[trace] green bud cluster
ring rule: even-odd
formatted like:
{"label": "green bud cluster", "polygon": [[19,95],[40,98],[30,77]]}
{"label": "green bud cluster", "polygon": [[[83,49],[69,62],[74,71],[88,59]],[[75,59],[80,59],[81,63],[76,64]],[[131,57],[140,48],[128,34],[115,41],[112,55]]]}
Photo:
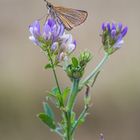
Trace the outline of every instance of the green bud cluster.
{"label": "green bud cluster", "polygon": [[82,52],[78,58],[74,57],[71,58],[71,63],[67,66],[66,71],[67,75],[72,79],[78,79],[82,78],[82,77],[84,73],[85,68],[87,64],[91,59],[92,58],[90,53],[86,51]]}

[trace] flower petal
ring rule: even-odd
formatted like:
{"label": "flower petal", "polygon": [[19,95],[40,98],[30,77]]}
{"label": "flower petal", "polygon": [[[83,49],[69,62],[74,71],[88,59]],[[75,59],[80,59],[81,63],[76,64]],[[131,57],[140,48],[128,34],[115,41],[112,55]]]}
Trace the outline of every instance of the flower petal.
{"label": "flower petal", "polygon": [[119,21],[118,26],[119,31],[121,31],[122,27],[122,22],[121,24]]}
{"label": "flower petal", "polygon": [[40,44],[38,40],[33,36],[29,36],[29,38],[36,46],[40,46]]}
{"label": "flower petal", "polygon": [[106,23],[104,21],[102,24],[102,30],[105,31],[106,29]]}
{"label": "flower petal", "polygon": [[111,37],[114,39],[116,35],[116,29],[113,29],[111,32]]}
{"label": "flower petal", "polygon": [[125,26],[121,33],[121,34],[123,38],[126,34],[128,30],[128,29],[127,25],[126,28]]}
{"label": "flower petal", "polygon": [[116,26],[115,23],[112,23],[112,30],[116,30]]}
{"label": "flower petal", "polygon": [[58,42],[54,42],[51,47],[51,50],[54,51],[58,48]]}
{"label": "flower petal", "polygon": [[121,47],[124,42],[123,40],[119,40],[121,41],[118,41],[114,44],[113,48],[117,49],[121,48]]}
{"label": "flower petal", "polygon": [[67,52],[70,53],[71,53],[75,50],[76,46],[73,44],[69,44],[67,48]]}

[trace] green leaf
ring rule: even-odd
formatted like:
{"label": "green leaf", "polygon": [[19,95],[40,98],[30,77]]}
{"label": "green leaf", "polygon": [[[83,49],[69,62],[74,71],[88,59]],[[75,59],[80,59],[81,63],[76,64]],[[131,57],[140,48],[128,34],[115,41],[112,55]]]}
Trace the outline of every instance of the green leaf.
{"label": "green leaf", "polygon": [[55,119],[54,116],[54,114],[51,108],[48,103],[44,102],[43,105],[43,107],[45,114],[54,119]]}
{"label": "green leaf", "polygon": [[59,100],[60,94],[59,90],[56,86],[55,88],[53,88],[51,92],[53,93],[51,94],[53,94],[57,97],[58,97]]}
{"label": "green leaf", "polygon": [[62,104],[62,98],[58,88],[56,86],[55,89],[54,87],[48,95],[47,98],[50,97],[52,98],[50,99],[54,98],[56,101],[57,108],[58,106],[59,108]]}
{"label": "green leaf", "polygon": [[60,106],[62,105],[62,98],[58,88],[56,87],[52,89],[52,92],[55,96],[56,94],[56,97],[59,102]]}
{"label": "green leaf", "polygon": [[44,113],[41,113],[37,115],[41,120],[43,122],[51,129],[55,129],[56,127],[56,125],[54,121],[51,117]]}
{"label": "green leaf", "polygon": [[59,89],[56,87],[52,89],[51,92],[56,95],[59,94]]}
{"label": "green leaf", "polygon": [[72,59],[72,63],[74,67],[78,67],[78,61],[76,57],[72,57],[71,61]]}
{"label": "green leaf", "polygon": [[65,101],[66,100],[68,95],[70,91],[70,88],[68,87],[66,88],[65,88],[62,95],[63,97],[63,101]]}
{"label": "green leaf", "polygon": [[47,64],[43,67],[46,69],[48,69],[52,68],[52,65],[51,64]]}

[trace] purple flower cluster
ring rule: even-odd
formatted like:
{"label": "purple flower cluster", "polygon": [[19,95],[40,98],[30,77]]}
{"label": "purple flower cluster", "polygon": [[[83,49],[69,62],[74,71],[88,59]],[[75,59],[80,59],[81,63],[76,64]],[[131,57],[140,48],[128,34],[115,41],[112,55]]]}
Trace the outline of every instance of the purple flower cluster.
{"label": "purple flower cluster", "polygon": [[103,32],[101,36],[102,36],[102,42],[104,46],[105,51],[108,51],[106,52],[111,51],[108,53],[113,53],[115,51],[120,48],[124,41],[123,42],[123,38],[126,34],[128,30],[128,27],[127,26],[123,27],[122,23],[110,23],[106,22],[102,24],[102,30]]}
{"label": "purple flower cluster", "polygon": [[72,35],[71,34],[67,34],[65,33],[63,24],[60,24],[56,22],[53,18],[49,18],[44,25],[41,32],[40,22],[38,21],[36,21],[29,26],[29,30],[31,34],[32,35],[28,38],[36,45],[42,47],[48,47],[53,54],[55,54],[57,61],[59,61],[59,62],[63,60],[70,54],[75,50],[76,46],[76,41],[72,39]]}

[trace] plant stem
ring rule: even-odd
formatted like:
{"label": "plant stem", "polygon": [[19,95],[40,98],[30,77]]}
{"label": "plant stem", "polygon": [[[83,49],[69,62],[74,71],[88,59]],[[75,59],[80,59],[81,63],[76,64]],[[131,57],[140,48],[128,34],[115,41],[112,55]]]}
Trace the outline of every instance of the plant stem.
{"label": "plant stem", "polygon": [[79,79],[73,79],[71,90],[67,104],[67,118],[66,116],[67,120],[67,124],[66,122],[67,128],[66,126],[67,131],[66,136],[66,140],[72,140],[73,139],[73,135],[71,135],[72,124],[71,123],[71,116],[72,112],[75,102],[76,97],[78,92],[79,83]]}
{"label": "plant stem", "polygon": [[[56,73],[54,64],[51,56],[50,51],[48,48],[47,51],[44,52],[46,56],[48,56],[51,64],[54,77],[57,87],[59,91],[60,95],[62,95],[62,94],[59,84],[58,79]],[[60,106],[63,107],[64,107],[64,104],[62,96],[61,97]],[[65,114],[65,113],[64,112],[64,114]]]}
{"label": "plant stem", "polygon": [[104,63],[108,60],[109,56],[108,53],[105,53],[103,59],[101,61],[91,73],[81,82],[81,84],[80,91],[83,87],[83,86],[87,84],[96,74],[100,69]]}
{"label": "plant stem", "polygon": [[61,91],[58,80],[55,69],[52,58],[50,54],[49,50],[47,50],[47,54],[49,58],[50,62],[51,63],[54,76],[56,83],[58,89],[60,94],[62,94]]}
{"label": "plant stem", "polygon": [[77,127],[82,118],[84,118],[89,108],[88,105],[85,105],[84,109],[77,120],[74,124],[72,129],[71,132],[71,136],[73,133]]}
{"label": "plant stem", "polygon": [[53,131],[56,132],[59,136],[63,138],[64,137],[63,134],[56,129],[56,130]]}
{"label": "plant stem", "polygon": [[[69,131],[70,127],[70,121],[69,116],[67,112],[62,110],[62,112],[64,115],[65,121],[66,119],[67,129],[67,136],[65,136],[58,131],[56,130],[55,132],[61,136],[64,140],[72,140],[70,134],[69,136],[70,132],[70,129]],[[47,50],[47,54],[45,53],[49,58],[51,65],[52,65],[52,69],[56,83],[57,87],[59,91],[60,95],[62,95],[62,94],[59,84],[55,69],[52,58],[50,54],[49,50]],[[61,101],[62,107],[64,107],[65,109],[64,103],[62,98],[61,97]]]}
{"label": "plant stem", "polygon": [[74,107],[76,97],[78,92],[79,83],[79,79],[73,79],[72,88],[71,86],[71,91],[68,101],[67,106],[69,111],[72,111],[73,109],[73,105]]}

